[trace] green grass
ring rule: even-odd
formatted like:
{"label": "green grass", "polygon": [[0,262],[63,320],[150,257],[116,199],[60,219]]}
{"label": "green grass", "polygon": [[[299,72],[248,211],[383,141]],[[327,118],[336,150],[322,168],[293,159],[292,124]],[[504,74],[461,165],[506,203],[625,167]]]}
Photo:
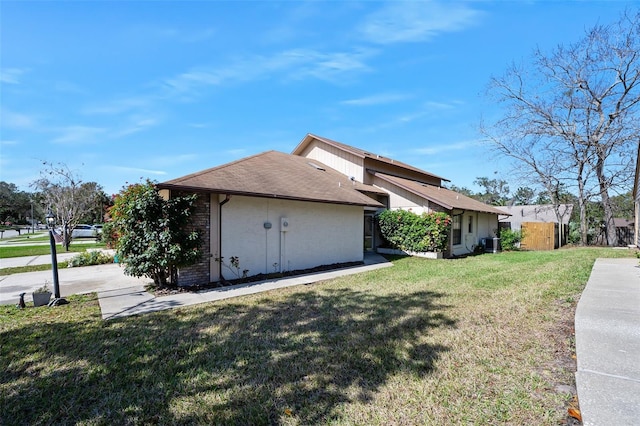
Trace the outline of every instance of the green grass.
{"label": "green grass", "polygon": [[95,295],[69,297],[71,304],[54,308],[30,308],[0,307],[0,424],[117,424],[194,424],[375,425],[514,424],[556,425],[566,417],[566,405],[572,395],[559,392],[559,385],[573,384],[572,336],[573,310],[596,257],[632,256],[633,252],[604,249],[575,249],[550,252],[518,252],[439,261],[408,258],[396,259],[394,267],[315,284],[103,322]]}
{"label": "green grass", "polygon": [[[0,246],[0,258],[7,258],[28,256],[45,255],[50,254],[50,245],[21,245],[19,246]],[[88,249],[107,247],[104,243],[85,243],[81,242],[76,244],[72,243],[69,248],[69,252],[82,252]],[[58,244],[57,249],[58,253],[62,253],[66,251]]]}
{"label": "green grass", "polygon": [[[41,271],[51,270],[52,268],[51,264],[39,264],[37,265],[31,265],[16,267],[0,268],[0,276],[4,276],[21,273]],[[68,268],[68,261],[64,261],[62,262],[58,262],[58,269]]]}

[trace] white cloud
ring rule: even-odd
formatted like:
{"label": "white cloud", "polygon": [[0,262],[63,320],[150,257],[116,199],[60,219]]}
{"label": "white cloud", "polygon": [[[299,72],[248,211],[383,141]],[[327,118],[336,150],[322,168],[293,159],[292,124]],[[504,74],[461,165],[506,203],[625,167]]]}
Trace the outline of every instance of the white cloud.
{"label": "white cloud", "polygon": [[13,112],[6,109],[2,107],[1,114],[1,123],[3,127],[14,128],[33,128],[36,124],[35,119],[29,115],[18,113]]}
{"label": "white cloud", "polygon": [[72,144],[91,143],[96,142],[96,138],[100,135],[105,133],[107,129],[103,128],[77,125],[75,126],[69,126],[58,129],[60,135],[52,140],[52,142],[62,144]]}
{"label": "white cloud", "polygon": [[413,153],[423,155],[435,155],[440,154],[445,152],[467,150],[479,146],[482,141],[474,140],[468,141],[463,141],[455,143],[442,143],[434,146],[421,148],[417,148],[412,150]]}
{"label": "white cloud", "polygon": [[399,1],[390,3],[367,17],[359,29],[361,36],[368,41],[380,44],[388,44],[404,42],[417,42],[426,41],[441,33],[457,31],[474,24],[481,15],[480,11],[470,8],[467,4],[460,2],[450,2],[442,3],[435,1]]}
{"label": "white cloud", "polygon": [[285,78],[301,79],[309,77],[339,83],[344,76],[370,70],[363,60],[374,54],[373,50],[346,52],[339,52],[325,53],[309,49],[292,49],[269,56],[254,55],[238,59],[231,63],[218,67],[205,67],[195,68],[171,78],[164,80],[164,86],[173,94],[197,93],[199,89],[208,86],[218,86],[229,83],[259,80],[279,75]]}
{"label": "white cloud", "polygon": [[120,166],[113,166],[110,168],[118,172],[127,173],[143,173],[151,175],[155,175],[162,176],[167,174],[167,172],[160,170],[155,170],[140,168]]}
{"label": "white cloud", "polygon": [[393,103],[401,101],[408,99],[412,97],[411,95],[396,93],[385,93],[381,94],[375,95],[359,98],[342,101],[341,104],[347,105],[358,106],[365,106],[385,104]]}
{"label": "white cloud", "polygon": [[18,141],[12,140],[0,140],[0,145],[3,146],[11,146],[18,145],[19,143]]}
{"label": "white cloud", "polygon": [[134,109],[146,107],[150,104],[151,100],[148,98],[140,96],[132,96],[130,97],[124,97],[100,104],[95,104],[84,108],[82,112],[88,115],[115,115],[130,111]]}
{"label": "white cloud", "polygon": [[20,77],[28,71],[27,69],[11,68],[2,68],[0,71],[0,82],[7,84],[20,84]]}
{"label": "white cloud", "polygon": [[112,137],[121,137],[140,132],[159,123],[159,120],[154,118],[138,118],[131,120],[131,123],[126,127],[114,133]]}

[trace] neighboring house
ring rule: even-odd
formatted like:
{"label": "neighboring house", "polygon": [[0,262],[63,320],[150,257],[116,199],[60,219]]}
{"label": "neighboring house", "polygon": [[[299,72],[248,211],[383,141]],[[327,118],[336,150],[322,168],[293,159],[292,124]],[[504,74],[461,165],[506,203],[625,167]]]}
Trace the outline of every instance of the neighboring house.
{"label": "neighboring house", "polygon": [[616,245],[621,247],[625,247],[631,245],[635,245],[635,225],[634,220],[623,218],[613,218],[614,224],[616,231]]}
{"label": "neighboring house", "polygon": [[634,240],[637,247],[640,248],[640,143],[639,141],[638,149],[635,174],[634,183],[633,195],[635,202],[635,236]]}
{"label": "neighboring house", "polygon": [[[472,252],[482,239],[495,236],[498,225],[498,215],[503,213],[494,207],[442,187],[442,182],[448,180],[404,163],[316,135],[308,134],[291,153],[295,155],[303,156],[328,165],[356,182],[371,186],[384,191],[384,195],[376,194],[376,200],[384,204],[386,208],[411,210],[415,213],[432,212],[446,212],[453,217],[452,233],[449,239],[449,254],[460,255]],[[365,244],[366,249],[374,249],[383,243],[375,231],[373,216],[377,209],[371,209],[365,212],[365,234],[372,236]]]}
{"label": "neighboring house", "polygon": [[494,236],[500,211],[493,207],[441,187],[444,179],[409,165],[314,135],[307,135],[291,154],[270,151],[158,184],[165,197],[187,193],[199,194],[193,224],[204,236],[204,255],[201,263],[179,270],[179,284],[184,285],[233,279],[240,277],[312,268],[317,266],[362,261],[366,250],[374,250],[383,243],[377,232],[374,219],[375,213],[387,208],[412,210],[417,213],[437,211],[449,213],[453,218],[453,227],[448,254],[459,255],[473,251],[481,239]]}
{"label": "neighboring house", "polygon": [[[569,221],[573,211],[573,204],[561,204],[559,205],[524,205],[502,206],[496,207],[503,212],[504,216],[500,216],[499,220],[501,228],[509,228],[515,231],[522,231],[522,224],[535,223],[552,223],[556,224],[554,232],[554,243],[552,248],[557,248],[567,243],[569,228]],[[535,227],[530,227],[530,229],[535,229]]]}

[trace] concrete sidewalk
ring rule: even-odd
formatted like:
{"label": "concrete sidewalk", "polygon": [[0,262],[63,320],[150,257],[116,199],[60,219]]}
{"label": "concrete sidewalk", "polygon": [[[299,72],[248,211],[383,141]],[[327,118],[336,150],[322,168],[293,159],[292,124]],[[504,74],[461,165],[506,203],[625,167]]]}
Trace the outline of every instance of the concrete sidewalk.
{"label": "concrete sidewalk", "polygon": [[[51,264],[51,254],[46,255],[28,256],[21,257],[9,258],[0,259],[0,268],[5,268],[27,266],[32,265]],[[58,263],[61,262],[66,261],[79,254],[79,252],[65,252],[61,253],[57,253],[57,259]]]}
{"label": "concrete sidewalk", "polygon": [[109,319],[157,311],[236,297],[268,291],[281,288],[309,284],[330,279],[392,266],[391,262],[379,255],[372,253],[365,255],[365,265],[278,279],[237,285],[190,293],[180,293],[166,296],[156,297],[145,291],[143,286],[135,286],[102,292],[98,293],[99,301],[103,319]]}
{"label": "concrete sidewalk", "polygon": [[576,377],[578,397],[584,426],[633,425],[640,423],[640,269],[637,259],[597,259],[588,282],[577,306],[575,320],[577,367]]}

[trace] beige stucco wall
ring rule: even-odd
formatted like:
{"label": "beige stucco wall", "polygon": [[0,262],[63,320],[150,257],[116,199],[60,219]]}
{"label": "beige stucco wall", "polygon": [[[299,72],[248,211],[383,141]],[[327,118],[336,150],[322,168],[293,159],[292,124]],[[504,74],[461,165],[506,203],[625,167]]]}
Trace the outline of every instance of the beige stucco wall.
{"label": "beige stucco wall", "polygon": [[[232,256],[239,256],[240,270],[248,269],[248,276],[266,273],[304,269],[322,265],[358,261],[363,261],[363,207],[237,196],[233,196],[222,208],[222,255],[227,266]],[[229,268],[223,267],[222,274],[227,279],[237,278]],[[287,218],[289,225],[285,233],[281,231],[281,218]],[[271,229],[264,229],[265,222],[271,223]],[[212,248],[212,253],[217,253],[217,248]],[[219,279],[212,274],[212,281]],[[213,235],[216,231],[212,229],[212,241]]]}
{"label": "beige stucco wall", "polygon": [[[475,246],[479,244],[482,238],[492,238],[496,236],[496,231],[498,226],[497,215],[477,212],[464,212],[462,215],[462,236],[460,245],[451,245],[451,251],[453,255],[461,255],[472,252]],[[472,227],[471,232],[469,232],[469,221],[471,217]]]}

